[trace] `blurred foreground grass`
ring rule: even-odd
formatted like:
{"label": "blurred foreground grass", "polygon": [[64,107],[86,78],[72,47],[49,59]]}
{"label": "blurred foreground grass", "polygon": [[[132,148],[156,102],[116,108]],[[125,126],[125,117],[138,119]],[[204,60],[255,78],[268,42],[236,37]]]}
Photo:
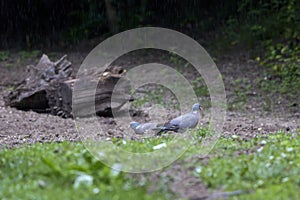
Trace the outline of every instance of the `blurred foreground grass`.
{"label": "blurred foreground grass", "polygon": [[128,178],[126,174],[113,170],[105,166],[94,158],[85,148],[83,144],[79,143],[75,143],[63,142],[64,143],[36,144],[31,146],[14,149],[4,149],[0,151],[0,199],[93,199],[105,199],[109,200],[128,199],[165,199],[164,194],[152,193],[151,194],[146,191],[146,185],[143,183],[138,183]]}
{"label": "blurred foreground grass", "polygon": [[246,193],[238,197],[238,199],[300,199],[300,193],[299,189],[300,183],[300,147],[299,143],[300,139],[299,130],[297,134],[289,134],[282,132],[265,136],[259,135],[248,141],[241,140],[237,135],[231,138],[222,138],[211,153],[214,155],[206,166],[200,163],[195,164],[196,168],[195,175],[199,177],[208,187],[213,190],[235,191],[242,190]]}
{"label": "blurred foreground grass", "polygon": [[[82,143],[74,143],[64,142],[62,143],[38,144],[12,149],[1,149],[0,154],[0,199],[120,199],[174,199],[173,194],[168,190],[156,188],[156,192],[150,192],[149,187],[151,180],[147,178],[142,181],[127,174],[110,169],[90,155]],[[233,199],[300,199],[300,157],[299,132],[294,134],[280,132],[264,136],[259,136],[243,141],[239,136],[221,137],[209,156],[209,161],[205,163],[195,157],[199,155],[200,141],[190,148],[180,160],[179,163],[186,163],[181,166],[187,169],[190,176],[196,176],[212,191],[233,191],[242,190],[246,192],[240,196],[232,196]],[[156,138],[147,138],[140,141],[115,141],[115,143],[129,151],[150,151],[159,144],[169,142],[170,137],[160,137]],[[195,136],[199,138],[205,136],[205,129],[199,129]],[[157,182],[157,186],[167,184]],[[172,166],[163,170],[172,170]]]}

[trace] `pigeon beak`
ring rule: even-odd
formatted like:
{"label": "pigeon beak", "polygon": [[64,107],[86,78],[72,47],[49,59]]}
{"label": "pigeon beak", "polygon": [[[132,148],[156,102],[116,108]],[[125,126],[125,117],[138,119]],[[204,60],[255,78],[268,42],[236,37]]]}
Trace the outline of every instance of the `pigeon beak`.
{"label": "pigeon beak", "polygon": [[202,111],[204,109],[201,107],[199,107],[199,110]]}

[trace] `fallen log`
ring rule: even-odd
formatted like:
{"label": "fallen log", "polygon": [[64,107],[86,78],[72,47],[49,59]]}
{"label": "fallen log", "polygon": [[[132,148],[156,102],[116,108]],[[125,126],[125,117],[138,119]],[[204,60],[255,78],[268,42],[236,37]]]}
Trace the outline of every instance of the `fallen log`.
{"label": "fallen log", "polygon": [[[130,94],[130,90],[131,88],[128,80],[122,78],[126,72],[123,68],[116,66],[107,68],[102,74],[98,75],[98,73],[87,73],[78,80],[76,82],[76,93],[77,94],[73,95],[74,99],[73,106],[74,104],[74,112],[76,113],[76,117],[82,117],[92,115],[96,113],[98,116],[111,117],[113,116],[112,109],[116,112],[120,111],[123,105],[129,101],[133,100]],[[115,86],[119,81],[119,86],[116,90]],[[96,88],[91,87],[91,85],[97,85]],[[97,69],[93,70],[89,70],[93,72],[98,70]],[[114,97],[112,100],[112,95],[114,92]]]}
{"label": "fallen log", "polygon": [[[91,71],[79,79],[75,79],[71,76],[72,72],[71,62],[67,60],[66,55],[64,56],[56,62],[50,61],[47,55],[43,55],[39,62],[36,66],[29,66],[29,74],[18,84],[14,88],[4,99],[6,106],[10,106],[22,110],[31,110],[42,113],[49,113],[66,118],[73,117],[72,106],[72,99],[75,82],[79,89],[79,101],[76,100],[76,108],[80,110],[81,116],[93,115],[96,110],[96,114],[102,116],[112,116],[112,109],[120,110],[123,105],[130,100],[130,96],[123,95],[126,93],[129,94],[130,88],[128,83],[124,84],[124,93],[120,94],[120,98],[116,98],[116,102],[111,103],[111,97],[115,85],[126,72],[123,68],[117,66],[109,68],[96,77]],[[97,87],[93,99],[89,96],[84,95],[91,95],[89,84],[96,81]],[[90,104],[95,103],[95,109],[93,112],[85,106],[90,105]],[[91,100],[95,102],[87,102]]]}

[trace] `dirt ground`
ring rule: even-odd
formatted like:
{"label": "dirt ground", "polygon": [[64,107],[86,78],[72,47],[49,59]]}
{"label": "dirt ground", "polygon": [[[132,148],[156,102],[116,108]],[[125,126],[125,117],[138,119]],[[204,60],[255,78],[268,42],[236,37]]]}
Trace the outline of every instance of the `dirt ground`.
{"label": "dirt ground", "polygon": [[[299,128],[300,120],[300,104],[299,97],[295,97],[292,103],[286,98],[278,94],[270,97],[271,101],[271,105],[269,109],[265,110],[265,96],[259,88],[255,86],[255,82],[260,78],[265,78],[266,72],[249,59],[248,53],[232,53],[217,59],[216,63],[223,77],[227,96],[228,104],[235,103],[238,97],[236,93],[236,80],[244,78],[246,80],[240,87],[242,91],[248,84],[246,95],[247,101],[243,103],[241,107],[227,112],[226,118],[223,131],[223,135],[238,135],[242,138],[249,139],[258,134],[267,134],[281,130],[288,132],[294,132]],[[4,102],[2,97],[8,94],[11,86],[20,81],[22,77],[26,76],[26,65],[31,64],[36,64],[39,58],[33,58],[20,60],[17,52],[11,54],[8,60],[0,62],[0,148],[9,147],[17,147],[22,144],[66,141],[79,141],[80,138],[76,130],[74,121],[71,119],[63,119],[59,117],[46,114],[40,114],[30,111],[22,111],[12,108],[4,106]],[[181,169],[180,165],[176,164],[163,173],[170,174],[172,178],[171,189],[176,192],[179,196],[191,198],[201,197],[204,198],[208,193],[205,187],[199,181],[194,179]],[[73,52],[66,52],[76,71],[87,54],[86,52]],[[139,62],[136,58],[131,58],[118,63],[123,66],[130,65],[134,65]],[[112,119],[104,118],[100,118],[100,122],[109,128],[113,128]],[[206,124],[208,121],[208,116],[204,114],[200,124]],[[57,53],[49,59],[55,59],[65,53]],[[122,132],[114,132],[122,138]],[[112,137],[108,133],[105,137]]]}

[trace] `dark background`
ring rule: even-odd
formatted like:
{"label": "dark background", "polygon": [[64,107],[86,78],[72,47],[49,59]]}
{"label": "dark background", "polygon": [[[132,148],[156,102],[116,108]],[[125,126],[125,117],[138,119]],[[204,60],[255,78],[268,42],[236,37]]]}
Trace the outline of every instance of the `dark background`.
{"label": "dark background", "polygon": [[0,27],[1,33],[0,42],[0,60],[6,60],[9,54],[7,51],[12,49],[30,51],[38,49],[54,49],[63,51],[77,47],[78,51],[85,51],[79,48],[81,43],[95,40],[99,42],[110,36],[119,32],[138,27],[155,26],[174,29],[184,33],[197,40],[202,45],[215,57],[222,55],[232,49],[239,52],[244,51],[249,52],[251,59],[256,61],[262,66],[269,69],[272,77],[279,80],[285,87],[287,91],[294,87],[299,92],[300,82],[300,1],[292,0],[262,0],[258,1],[242,0],[189,0],[185,1],[179,0],[125,0],[121,1],[111,0],[1,0],[0,4]]}
{"label": "dark background", "polygon": [[[276,0],[259,1],[239,0],[230,0],[226,1],[220,0],[189,0],[185,1],[179,0],[126,0],[122,1],[110,0],[105,1],[93,0],[1,0],[0,5],[1,10],[0,12],[1,48],[15,47],[28,48],[45,46],[62,45],[66,46],[72,44],[88,39],[101,36],[109,36],[110,34],[133,28],[144,26],[157,26],[175,29],[187,33],[193,37],[204,37],[217,38],[221,35],[231,38],[232,42],[236,43],[241,42],[251,46],[257,40],[265,40],[269,39],[282,40],[293,37],[293,34],[299,36],[299,29],[300,16],[299,1],[287,0],[282,1]],[[107,15],[109,11],[115,12],[115,19],[109,22]],[[109,24],[113,24],[114,28],[110,27]],[[112,5],[108,8],[107,4]],[[298,42],[300,38],[296,38]]]}

